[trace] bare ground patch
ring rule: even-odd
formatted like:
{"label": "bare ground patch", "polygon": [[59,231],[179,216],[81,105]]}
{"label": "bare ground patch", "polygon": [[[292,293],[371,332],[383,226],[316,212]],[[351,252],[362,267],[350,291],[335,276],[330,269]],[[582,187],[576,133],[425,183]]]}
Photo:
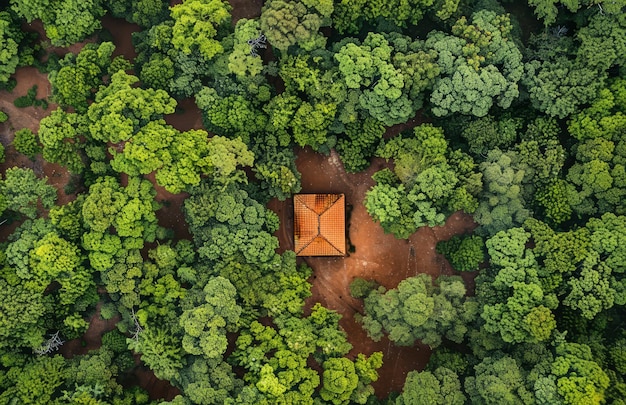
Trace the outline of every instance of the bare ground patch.
{"label": "bare ground patch", "polygon": [[[476,226],[470,216],[460,213],[453,214],[443,227],[430,228],[426,227],[420,229],[407,240],[400,240],[389,234],[385,234],[380,225],[372,220],[362,203],[366,192],[374,183],[371,178],[372,174],[389,165],[383,159],[374,159],[372,164],[366,171],[356,174],[346,173],[335,151],[328,156],[315,153],[309,149],[303,149],[298,152],[297,166],[302,175],[302,193],[345,193],[349,214],[348,235],[353,251],[345,258],[310,257],[298,259],[304,261],[315,271],[312,280],[312,295],[307,302],[307,308],[318,302],[342,315],[341,324],[354,348],[349,355],[353,357],[360,353],[370,354],[376,351],[383,351],[384,363],[379,373],[380,378],[374,385],[377,395],[382,398],[394,391],[401,391],[407,373],[412,370],[422,370],[427,363],[431,352],[428,346],[418,343],[412,347],[397,347],[384,337],[380,342],[373,342],[355,320],[355,314],[363,312],[362,300],[353,299],[349,293],[349,284],[356,277],[375,280],[387,288],[394,288],[404,279],[424,272],[434,277],[455,273],[446,260],[435,252],[437,241],[448,239],[453,235],[471,231]],[[290,201],[280,202],[274,199],[269,206],[281,217],[281,227],[276,233],[281,243],[281,250],[293,249],[293,208]]]}

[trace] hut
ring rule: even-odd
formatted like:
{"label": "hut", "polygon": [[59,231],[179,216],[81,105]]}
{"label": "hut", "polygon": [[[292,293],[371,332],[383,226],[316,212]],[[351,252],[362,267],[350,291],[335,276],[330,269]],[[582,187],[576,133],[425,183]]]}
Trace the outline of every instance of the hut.
{"label": "hut", "polygon": [[294,243],[296,256],[345,256],[346,252],[345,217],[345,194],[296,194],[294,198]]}

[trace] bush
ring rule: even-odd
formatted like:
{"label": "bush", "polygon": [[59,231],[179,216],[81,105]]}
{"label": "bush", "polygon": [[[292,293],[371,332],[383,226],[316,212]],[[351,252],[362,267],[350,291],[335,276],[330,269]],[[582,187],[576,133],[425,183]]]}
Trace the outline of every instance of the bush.
{"label": "bush", "polygon": [[9,92],[13,92],[12,91],[15,87],[17,84],[16,80],[12,78],[5,82],[0,82],[0,90],[5,90]]}
{"label": "bush", "polygon": [[113,352],[117,354],[129,350],[126,341],[127,337],[116,329],[111,330],[102,335],[102,346],[109,348]]}
{"label": "bush", "polygon": [[453,268],[458,271],[473,271],[478,270],[479,266],[484,260],[484,242],[480,236],[475,235],[471,236],[453,236],[450,240],[439,242],[436,249],[438,253],[443,254],[450,262]]}
{"label": "bush", "polygon": [[19,97],[14,100],[14,105],[19,108],[23,108],[31,106],[41,107],[44,109],[48,109],[48,102],[44,99],[36,99],[37,89],[37,85],[34,85],[28,90],[27,95]]}
{"label": "bush", "polygon": [[32,159],[38,154],[42,153],[42,149],[38,142],[37,137],[31,130],[27,128],[23,128],[15,133],[13,144],[16,150]]}
{"label": "bush", "polygon": [[378,287],[378,285],[375,281],[371,280],[366,280],[357,276],[350,284],[349,287],[350,291],[350,295],[355,298],[364,298],[369,295],[370,292]]}
{"label": "bush", "polygon": [[8,116],[5,112],[1,111],[0,112],[0,123],[4,123],[5,122],[8,120]]}
{"label": "bush", "polygon": [[107,320],[111,319],[118,314],[118,312],[115,303],[110,302],[102,305],[100,313],[100,315],[102,319]]}

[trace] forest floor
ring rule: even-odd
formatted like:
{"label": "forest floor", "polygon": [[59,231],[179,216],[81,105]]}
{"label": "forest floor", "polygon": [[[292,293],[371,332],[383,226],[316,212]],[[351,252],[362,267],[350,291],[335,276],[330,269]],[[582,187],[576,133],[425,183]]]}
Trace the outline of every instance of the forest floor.
{"label": "forest floor", "polygon": [[[318,302],[342,315],[341,325],[353,346],[350,357],[360,353],[370,354],[382,350],[384,365],[379,372],[380,378],[374,385],[378,396],[383,397],[393,391],[401,391],[407,372],[424,368],[430,356],[430,348],[419,343],[411,347],[396,347],[385,337],[378,343],[370,340],[355,319],[355,314],[363,312],[362,301],[350,297],[348,285],[356,277],[371,279],[388,288],[394,288],[402,280],[420,273],[426,273],[436,277],[442,274],[453,274],[453,270],[445,259],[434,251],[437,242],[472,230],[475,226],[470,216],[457,213],[451,216],[443,227],[422,228],[407,240],[398,240],[393,235],[385,234],[380,226],[371,219],[362,203],[366,192],[373,184],[372,173],[390,165],[383,160],[376,158],[368,169],[358,174],[346,173],[336,152],[326,156],[315,153],[309,149],[298,149],[296,165],[302,174],[302,193],[345,193],[348,211],[347,236],[353,249],[346,258],[311,257],[303,259],[314,271],[312,278],[312,295],[307,301],[307,308]],[[34,107],[16,108],[13,104],[14,98],[24,95],[35,83],[38,87],[37,98],[47,98],[51,93],[47,75],[29,67],[19,69],[16,74],[17,86],[11,93],[0,91],[0,109],[9,115],[9,120],[0,126],[0,139],[6,150],[6,162],[0,166],[2,172],[11,167],[31,167],[39,176],[47,176],[50,183],[58,188],[58,203],[63,204],[75,198],[62,191],[72,177],[63,167],[45,162],[40,156],[33,161],[15,151],[10,143],[16,130],[27,127],[37,133],[40,120],[56,108],[52,103],[46,110]],[[174,230],[177,239],[191,238],[181,208],[187,194],[173,195],[156,184],[157,200],[164,205],[157,213],[160,225]],[[107,321],[101,320],[98,309],[90,320],[90,327],[82,339],[68,342],[62,353],[67,356],[82,354],[101,345],[101,334],[115,327],[115,319]],[[140,30],[136,25],[105,16],[102,24],[110,33],[117,48],[115,54],[122,54],[132,60],[136,55],[131,43],[131,33]],[[293,210],[291,199],[284,202],[272,200],[269,205],[280,217],[281,225],[276,234],[280,241],[280,250],[293,249]],[[167,122],[182,131],[202,127],[201,115],[192,98],[180,102],[176,113],[166,117]],[[155,398],[171,399],[177,392],[169,383],[157,380],[149,370],[139,366],[134,372],[132,378]],[[261,0],[231,0],[234,19],[259,16],[262,4]],[[389,130],[387,137],[416,125],[422,120],[418,116],[407,123]],[[0,241],[4,241],[19,223],[0,226]],[[464,274],[471,294],[473,291],[473,278]],[[42,32],[40,24],[32,23],[32,30]],[[63,53],[69,50],[53,48],[54,52]],[[154,183],[154,176],[149,174],[148,179]],[[74,52],[80,50],[78,46],[70,49]]]}

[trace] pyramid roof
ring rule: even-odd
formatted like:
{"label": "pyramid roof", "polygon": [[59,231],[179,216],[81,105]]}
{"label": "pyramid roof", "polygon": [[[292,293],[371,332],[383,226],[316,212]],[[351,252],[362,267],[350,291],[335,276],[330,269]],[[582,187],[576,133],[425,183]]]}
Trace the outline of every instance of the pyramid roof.
{"label": "pyramid roof", "polygon": [[346,252],[345,221],[345,194],[299,194],[294,196],[294,239],[295,251],[298,256],[344,256]]}

